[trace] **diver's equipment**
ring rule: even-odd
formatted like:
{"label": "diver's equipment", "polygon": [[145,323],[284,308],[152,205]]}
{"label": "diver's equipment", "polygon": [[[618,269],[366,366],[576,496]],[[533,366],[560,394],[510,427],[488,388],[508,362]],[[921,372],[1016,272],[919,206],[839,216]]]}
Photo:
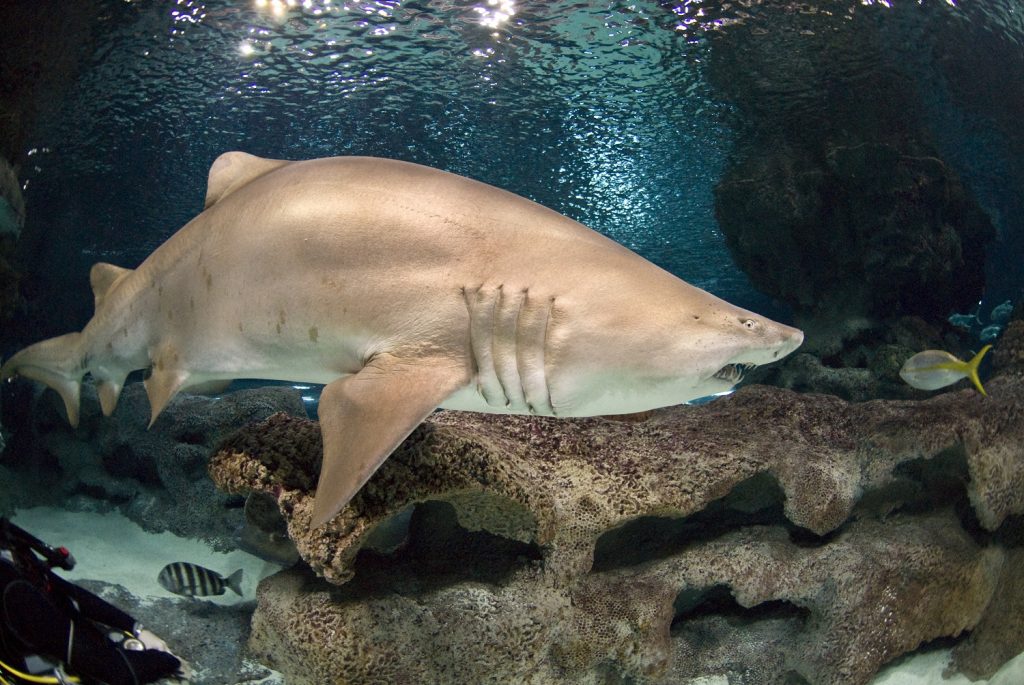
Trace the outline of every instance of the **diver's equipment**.
{"label": "diver's equipment", "polygon": [[79,685],[82,681],[76,676],[70,675],[59,665],[34,655],[28,660],[28,672],[20,670],[0,661],[0,685],[19,685],[23,684],[56,685]]}
{"label": "diver's equipment", "polygon": [[119,645],[121,649],[132,651],[143,651],[148,648],[141,638],[141,634],[142,627],[140,623],[136,623],[131,632],[113,630],[108,635],[108,639],[113,643]]}
{"label": "diver's equipment", "polygon": [[[48,570],[56,567],[68,570],[73,569],[76,563],[74,558],[66,547],[54,547],[45,543],[4,517],[0,517],[0,550],[5,550],[10,553],[4,557],[16,566],[20,564],[30,564],[39,570],[43,569]],[[16,668],[4,661],[0,661],[0,685],[40,684],[45,685],[68,685],[80,683],[80,678],[67,674],[62,665],[40,655],[26,655],[24,669]]]}
{"label": "diver's equipment", "polygon": [[0,517],[0,547],[10,547],[14,549],[31,551],[40,556],[45,561],[48,568],[59,568],[70,571],[75,567],[76,562],[74,558],[66,547],[53,547],[45,543],[15,524],[5,517]]}
{"label": "diver's equipment", "polygon": [[127,638],[122,644],[122,648],[126,650],[133,651],[143,651],[146,649],[142,641],[137,638],[131,637],[133,638]]}
{"label": "diver's equipment", "polygon": [[148,633],[133,617],[94,594],[62,578],[54,569],[72,570],[76,562],[66,548],[48,545],[4,517],[0,517],[0,588],[3,598],[0,615],[0,685],[70,685],[85,682],[106,682],[137,685],[175,675],[183,662],[167,650],[149,650]]}

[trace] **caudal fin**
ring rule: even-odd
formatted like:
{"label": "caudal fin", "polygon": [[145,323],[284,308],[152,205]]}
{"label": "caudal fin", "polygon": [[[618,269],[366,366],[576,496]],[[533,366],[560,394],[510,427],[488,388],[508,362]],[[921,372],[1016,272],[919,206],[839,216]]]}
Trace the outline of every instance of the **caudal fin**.
{"label": "caudal fin", "polygon": [[978,390],[984,396],[988,396],[982,384],[978,375],[978,370],[982,359],[993,346],[990,344],[984,346],[971,360],[967,362],[967,375]]}
{"label": "caudal fin", "polygon": [[243,574],[243,569],[240,568],[226,578],[224,580],[225,586],[233,591],[240,596],[242,596],[242,591],[241,586]]}
{"label": "caudal fin", "polygon": [[7,380],[19,375],[43,383],[58,392],[63,399],[69,423],[73,426],[78,426],[81,382],[84,372],[82,361],[82,335],[76,332],[38,342],[18,352],[0,367],[0,379]]}

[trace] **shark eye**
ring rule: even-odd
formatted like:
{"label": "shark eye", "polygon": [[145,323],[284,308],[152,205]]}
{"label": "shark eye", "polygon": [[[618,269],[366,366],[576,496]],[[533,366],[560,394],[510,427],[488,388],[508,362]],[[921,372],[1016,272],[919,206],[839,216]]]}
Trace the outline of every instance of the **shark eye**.
{"label": "shark eye", "polygon": [[742,319],[741,323],[746,329],[751,330],[755,330],[758,326],[758,322],[752,319]]}

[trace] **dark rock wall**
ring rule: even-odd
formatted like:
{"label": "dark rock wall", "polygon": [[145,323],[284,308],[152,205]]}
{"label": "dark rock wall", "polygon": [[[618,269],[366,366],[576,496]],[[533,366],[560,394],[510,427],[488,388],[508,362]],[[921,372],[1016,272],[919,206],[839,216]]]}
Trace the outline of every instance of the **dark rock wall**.
{"label": "dark rock wall", "polygon": [[859,319],[878,321],[911,315],[937,326],[953,311],[967,311],[981,298],[985,284],[985,247],[996,235],[990,221],[941,154],[928,127],[916,82],[901,71],[899,47],[888,43],[877,14],[865,9],[846,12],[836,2],[813,6],[758,2],[758,21],[738,22],[723,29],[712,44],[709,75],[719,95],[736,106],[743,131],[732,162],[716,189],[716,213],[734,259],[756,287],[792,306],[812,333],[830,323]]}

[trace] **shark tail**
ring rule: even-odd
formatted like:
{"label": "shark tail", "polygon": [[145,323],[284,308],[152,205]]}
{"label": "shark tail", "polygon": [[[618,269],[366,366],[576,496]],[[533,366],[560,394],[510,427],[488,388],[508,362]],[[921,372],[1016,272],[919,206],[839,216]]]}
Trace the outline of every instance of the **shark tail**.
{"label": "shark tail", "polygon": [[988,396],[982,384],[978,375],[978,371],[981,361],[988,351],[992,348],[991,344],[984,346],[970,361],[966,362],[966,367],[967,375],[978,390],[984,396]]}
{"label": "shark tail", "polygon": [[64,403],[69,423],[74,427],[78,426],[81,382],[85,372],[83,361],[83,338],[81,333],[76,332],[38,342],[16,353],[0,367],[0,379],[7,380],[16,376],[21,376],[41,382],[59,393]]}

